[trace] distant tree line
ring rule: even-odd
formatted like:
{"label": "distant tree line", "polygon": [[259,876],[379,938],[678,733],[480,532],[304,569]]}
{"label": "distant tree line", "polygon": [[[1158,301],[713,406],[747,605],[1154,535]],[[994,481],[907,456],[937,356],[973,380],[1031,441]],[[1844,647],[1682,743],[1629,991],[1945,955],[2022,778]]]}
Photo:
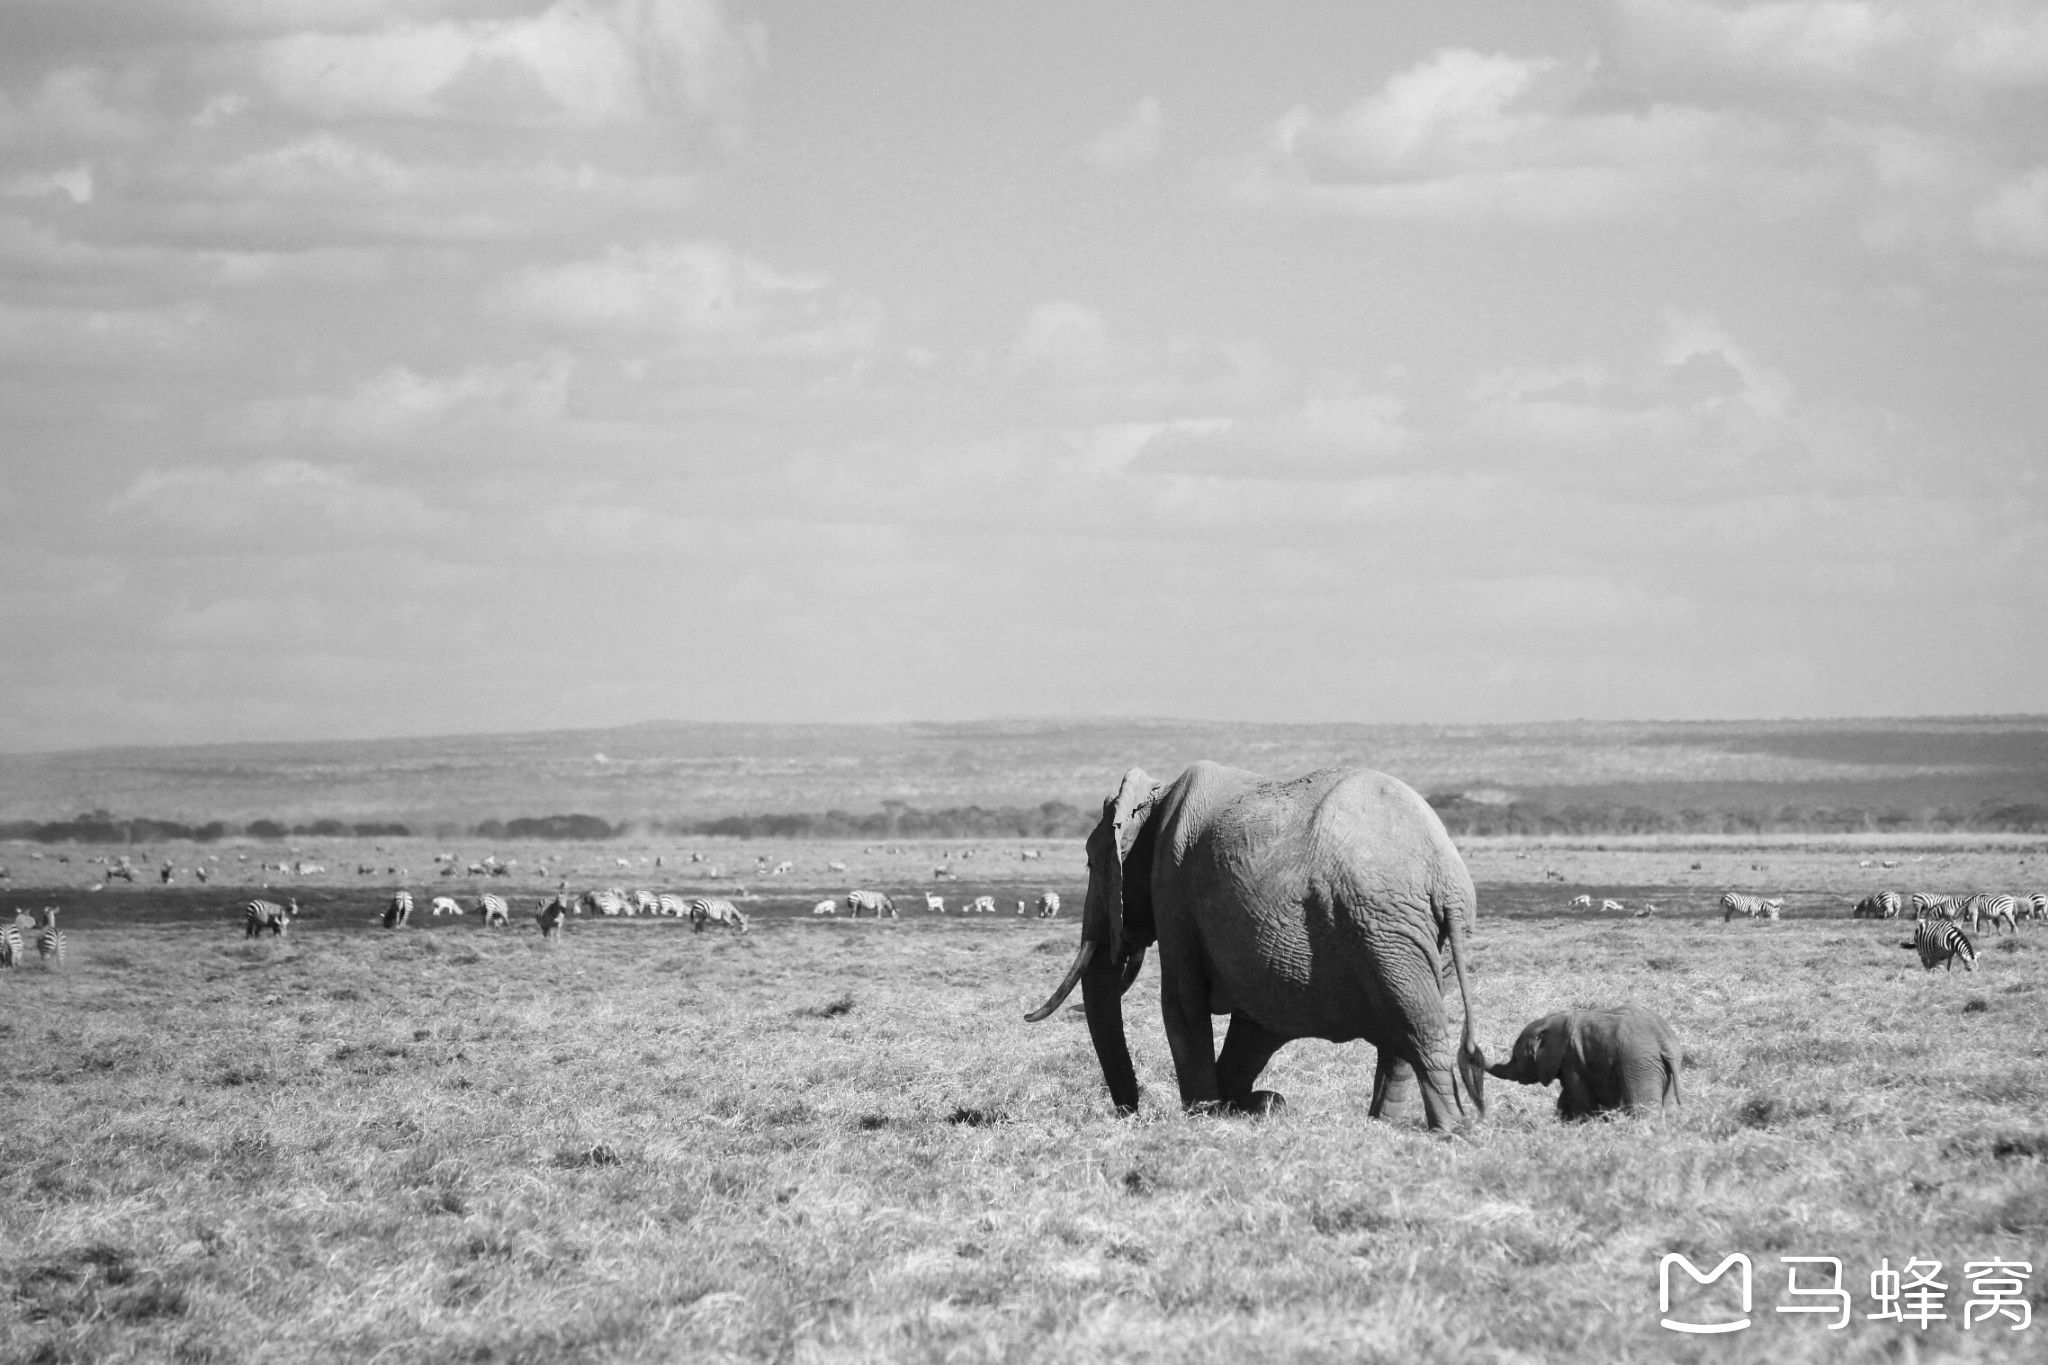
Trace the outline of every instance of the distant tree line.
{"label": "distant tree line", "polygon": [[[2048,804],[1994,800],[1968,808],[1947,805],[1917,810],[1787,804],[1771,808],[1671,810],[1625,803],[1480,802],[1455,793],[1427,798],[1453,836],[1923,832],[2048,833]],[[492,840],[609,840],[640,829],[650,834],[750,839],[1083,838],[1099,816],[1061,800],[1025,807],[951,807],[926,811],[892,799],[877,812],[767,813],[629,823],[579,813],[483,821],[473,825],[439,824],[416,832],[441,837],[472,836]],[[276,841],[296,837],[408,837],[417,831],[400,822],[349,822],[329,818],[300,823],[261,818],[240,826],[217,820],[197,825],[153,818],[117,817],[99,809],[65,820],[0,822],[0,839],[46,843],[143,844],[182,840],[208,844],[233,837]]]}

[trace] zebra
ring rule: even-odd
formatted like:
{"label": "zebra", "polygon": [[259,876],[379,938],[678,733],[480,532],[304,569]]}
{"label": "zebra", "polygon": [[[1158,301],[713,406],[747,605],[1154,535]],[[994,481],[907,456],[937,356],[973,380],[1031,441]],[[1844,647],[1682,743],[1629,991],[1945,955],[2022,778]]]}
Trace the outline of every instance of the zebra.
{"label": "zebra", "polygon": [[1591,909],[1593,902],[1589,894],[1579,894],[1568,903],[1568,908],[1576,908]]}
{"label": "zebra", "polygon": [[811,912],[812,916],[837,916],[837,904],[836,900],[828,898],[817,902],[812,908]]}
{"label": "zebra", "polygon": [[729,900],[699,897],[689,901],[690,916],[695,932],[701,932],[707,923],[715,923],[745,933],[748,928],[747,919]]}
{"label": "zebra", "polygon": [[445,914],[459,916],[465,913],[460,903],[451,897],[443,896],[436,896],[431,903],[430,909],[432,917],[439,917]]}
{"label": "zebra", "polygon": [[9,968],[19,967],[24,962],[24,949],[23,930],[34,928],[35,920],[25,911],[17,911],[14,919],[0,926],[0,965]]}
{"label": "zebra", "polygon": [[633,891],[628,913],[653,914],[659,913],[659,899],[654,892],[644,889]]}
{"label": "zebra", "polygon": [[1964,962],[1967,971],[1975,972],[1976,954],[1968,935],[1956,923],[1919,918],[1916,923],[1913,939],[1899,946],[1916,951],[1924,969],[1931,971],[1935,966],[1944,964],[1952,972],[1954,959],[1959,956]]}
{"label": "zebra", "polygon": [[1055,892],[1048,891],[1038,898],[1037,911],[1037,918],[1051,918],[1056,917],[1060,914],[1061,902],[1059,895]]}
{"label": "zebra", "polygon": [[580,905],[591,912],[610,917],[625,913],[626,903],[624,896],[615,889],[585,891],[580,898]]}
{"label": "zebra", "polygon": [[1867,896],[1859,902],[1852,913],[1852,918],[1897,919],[1901,911],[1902,900],[1898,893],[1891,891],[1882,891]]}
{"label": "zebra", "polygon": [[996,913],[994,898],[990,895],[977,896],[973,901],[963,908],[962,913],[981,914],[992,914]]}
{"label": "zebra", "polygon": [[943,915],[947,913],[945,900],[943,896],[931,893],[925,893],[925,900],[928,912]]}
{"label": "zebra", "polygon": [[1944,920],[1953,920],[1960,910],[1959,897],[1923,893],[1914,893],[1910,899],[1909,905],[1916,919],[1937,918]]}
{"label": "zebra", "polygon": [[1720,903],[1724,910],[1724,924],[1738,912],[1751,919],[1763,918],[1770,920],[1778,920],[1783,904],[1782,898],[1767,899],[1750,894],[1728,891],[1722,898]]}
{"label": "zebra", "polygon": [[494,893],[482,893],[477,898],[477,905],[482,918],[484,927],[509,927],[510,922],[509,906],[505,898]]}
{"label": "zebra", "polygon": [[687,917],[688,909],[686,899],[671,893],[662,893],[657,898],[657,909],[655,913],[665,917]]}
{"label": "zebra", "polygon": [[40,912],[36,920],[40,930],[37,936],[37,950],[43,963],[47,968],[53,955],[57,968],[63,967],[66,956],[66,939],[64,933],[55,922],[60,907],[46,906]]}
{"label": "zebra", "polygon": [[1625,906],[1617,900],[1610,898],[1602,900],[1600,908],[1602,912],[1619,914],[1625,912]]}
{"label": "zebra", "polygon": [[885,912],[892,919],[898,917],[893,899],[884,893],[855,889],[847,894],[846,900],[849,916],[858,919],[863,911],[871,911],[878,920]]}
{"label": "zebra", "polygon": [[564,921],[570,913],[570,905],[565,897],[558,893],[539,903],[536,913],[543,942],[551,942],[557,939],[561,933]]}
{"label": "zebra", "polygon": [[2031,918],[2038,921],[2043,920],[2048,920],[2048,894],[2038,893],[2029,894],[2027,900]]}
{"label": "zebra", "polygon": [[295,899],[289,899],[288,906],[281,906],[272,901],[256,899],[247,902],[244,908],[245,938],[254,938],[267,930],[274,937],[281,937],[286,932],[290,919],[297,916],[299,908]]}
{"label": "zebra", "polygon": [[413,898],[408,890],[400,889],[393,896],[384,913],[383,920],[383,927],[389,930],[407,926],[414,908]]}
{"label": "zebra", "polygon": [[2016,934],[2019,915],[2019,899],[2011,894],[1997,894],[1989,897],[1989,907],[1985,916],[1990,922],[1994,935],[1997,931],[1998,925],[2001,919],[2010,931]]}

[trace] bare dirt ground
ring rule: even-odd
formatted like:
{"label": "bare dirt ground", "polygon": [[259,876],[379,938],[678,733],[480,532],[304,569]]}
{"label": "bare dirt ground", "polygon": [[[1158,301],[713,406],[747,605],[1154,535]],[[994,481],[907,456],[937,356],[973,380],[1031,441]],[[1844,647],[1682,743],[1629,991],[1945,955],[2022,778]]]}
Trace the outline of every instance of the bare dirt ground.
{"label": "bare dirt ground", "polygon": [[[1556,1008],[1637,1002],[1663,1013],[1687,1045],[1683,1107],[1661,1118],[1559,1125],[1554,1091],[1493,1083],[1489,1117],[1453,1139],[1367,1119],[1372,1055],[1363,1044],[1294,1043],[1267,1073],[1291,1109],[1265,1122],[1180,1115],[1149,967],[1125,1008],[1146,1101],[1135,1121],[1112,1116],[1078,1010],[1024,1025],[1070,958],[1078,925],[1016,918],[1013,901],[1055,888],[1077,909],[1085,877],[1077,846],[923,845],[300,849],[329,872],[288,880],[312,910],[282,941],[242,939],[238,910],[279,850],[224,849],[219,879],[84,892],[92,864],[6,851],[0,905],[63,903],[71,946],[65,969],[0,970],[0,1360],[1042,1360],[1755,1361],[2040,1360],[2048,1324],[2048,929],[1981,943],[1979,971],[1922,972],[1897,925],[1847,921],[1848,904],[1869,889],[2025,890],[2042,854],[2021,843],[1897,846],[1482,844],[1466,849],[1482,894],[1473,973],[1481,1044],[1500,1056],[1524,1022]],[[744,937],[665,921],[580,919],[550,948],[526,917],[495,933],[469,919],[389,934],[369,926],[392,881],[384,866],[409,866],[413,889],[636,885],[730,890],[737,866],[758,914]],[[1657,1266],[1668,1251],[1708,1268],[1733,1251],[1755,1263],[1753,1325],[1721,1338],[1661,1328]],[[1873,1321],[1872,1272],[1939,1260],[1941,1320]],[[1839,1257],[1853,1320],[1783,1314],[1789,1256]],[[2025,1262],[2030,1327],[1972,1319],[1968,1263]],[[815,921],[808,902],[857,884],[897,893],[900,922]],[[1787,923],[1722,924],[1712,903],[1729,886],[1803,898]],[[933,866],[969,869],[940,892],[1000,895],[1012,913],[966,919],[923,912]],[[559,862],[507,878],[431,877],[433,851]],[[1659,904],[1647,921],[1557,913],[1576,890]],[[1713,1319],[1733,1300],[1680,1282],[1671,1314]],[[754,877],[756,852],[795,867]]]}

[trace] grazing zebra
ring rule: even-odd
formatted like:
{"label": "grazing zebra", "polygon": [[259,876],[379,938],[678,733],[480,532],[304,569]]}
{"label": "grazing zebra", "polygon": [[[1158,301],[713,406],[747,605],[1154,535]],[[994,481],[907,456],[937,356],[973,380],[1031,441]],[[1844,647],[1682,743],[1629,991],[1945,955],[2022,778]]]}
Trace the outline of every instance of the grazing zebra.
{"label": "grazing zebra", "polygon": [[864,890],[853,890],[846,895],[846,903],[850,917],[859,918],[863,911],[870,911],[878,919],[885,913],[891,918],[899,917],[893,899],[886,894]]}
{"label": "grazing zebra", "polygon": [[1581,894],[1572,899],[1568,904],[1568,908],[1578,908],[1591,909],[1593,902],[1589,894]]}
{"label": "grazing zebra", "polygon": [[1976,954],[1968,935],[1954,922],[1917,919],[1913,940],[1900,944],[1902,948],[1916,950],[1924,969],[1931,971],[1935,966],[1944,964],[1952,971],[1954,958],[1961,957],[1968,971],[1975,971]]}
{"label": "grazing zebra", "polygon": [[745,933],[748,927],[747,919],[729,900],[699,897],[691,899],[689,903],[690,916],[695,932],[701,932],[707,923],[714,923]]}
{"label": "grazing zebra", "polygon": [[837,901],[829,898],[817,902],[813,907],[811,912],[813,916],[837,916]]}
{"label": "grazing zebra", "polygon": [[445,914],[459,916],[465,913],[459,902],[448,896],[436,896],[431,903],[430,909],[432,917],[439,917]]}
{"label": "grazing zebra", "polygon": [[536,913],[543,942],[555,941],[561,933],[564,921],[570,913],[570,905],[567,899],[559,893],[539,903]]}
{"label": "grazing zebra", "polygon": [[1055,892],[1048,891],[1039,897],[1037,907],[1037,918],[1051,918],[1056,917],[1060,914],[1061,902],[1059,895]]}
{"label": "grazing zebra", "polygon": [[639,889],[632,893],[632,908],[627,913],[658,914],[660,909],[659,897],[654,893],[645,889]]}
{"label": "grazing zebra", "polygon": [[274,937],[281,937],[286,931],[290,920],[299,913],[296,899],[290,899],[288,906],[281,906],[271,901],[256,898],[245,904],[245,938],[254,938],[267,930]]}
{"label": "grazing zebra", "polygon": [[2048,920],[2048,894],[2038,893],[2033,893],[2027,897],[2030,913],[2030,917],[2036,920]]}
{"label": "grazing zebra", "polygon": [[2017,897],[2007,894],[1997,894],[1989,898],[1989,907],[1985,916],[1991,922],[1993,934],[1997,933],[1998,924],[2002,920],[2010,931],[2016,933],[2019,914],[2019,902]]}
{"label": "grazing zebra", "polygon": [[994,898],[990,895],[983,895],[976,898],[969,904],[963,908],[962,913],[983,914],[992,914],[996,913]]}
{"label": "grazing zebra", "polygon": [[667,917],[686,917],[688,912],[686,899],[671,893],[661,893],[657,899],[657,914]]}
{"label": "grazing zebra", "polygon": [[1600,908],[1602,912],[1619,914],[1625,912],[1625,906],[1617,900],[1610,898],[1602,900]]}
{"label": "grazing zebra", "polygon": [[483,893],[477,897],[477,906],[483,920],[484,927],[509,927],[510,922],[509,906],[505,898],[493,893]]}
{"label": "grazing zebra", "polygon": [[1960,910],[1959,897],[1921,893],[1914,893],[1910,899],[1909,905],[1916,919],[1937,918],[1944,920],[1954,920]]}
{"label": "grazing zebra", "polygon": [[1738,912],[1751,919],[1762,918],[1772,920],[1778,920],[1783,904],[1782,898],[1766,899],[1758,896],[1730,891],[1725,893],[1720,902],[1724,910],[1724,924]]}
{"label": "grazing zebra", "polygon": [[389,930],[408,926],[414,907],[413,899],[409,891],[400,889],[393,896],[383,915],[383,927]]}
{"label": "grazing zebra", "polygon": [[22,965],[25,949],[22,930],[34,928],[34,919],[25,911],[17,911],[13,920],[0,926],[0,966],[12,968]]}
{"label": "grazing zebra", "polygon": [[1867,896],[1859,902],[1852,913],[1852,918],[1870,918],[1890,920],[1898,918],[1902,908],[1902,898],[1895,891],[1882,891]]}
{"label": "grazing zebra", "polygon": [[39,913],[37,921],[40,931],[37,936],[37,948],[43,964],[48,967],[53,956],[57,967],[62,968],[66,957],[66,939],[63,931],[58,927],[55,920],[60,908],[46,905]]}
{"label": "grazing zebra", "polygon": [[623,895],[615,889],[585,891],[580,898],[579,902],[583,908],[595,913],[610,917],[625,913],[627,904]]}

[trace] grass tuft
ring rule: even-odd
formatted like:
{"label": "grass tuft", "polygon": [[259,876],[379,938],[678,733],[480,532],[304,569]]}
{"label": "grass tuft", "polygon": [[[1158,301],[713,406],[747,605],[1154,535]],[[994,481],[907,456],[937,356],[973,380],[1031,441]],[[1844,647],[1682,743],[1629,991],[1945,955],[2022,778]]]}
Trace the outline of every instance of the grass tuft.
{"label": "grass tuft", "polygon": [[831,1018],[845,1015],[853,1011],[856,1003],[852,993],[844,993],[824,1003],[800,1009],[797,1013],[803,1017]]}
{"label": "grass tuft", "polygon": [[1962,1013],[1967,1014],[1985,1013],[1990,1009],[1989,1003],[1983,996],[1974,996],[1967,999],[1962,1008]]}

